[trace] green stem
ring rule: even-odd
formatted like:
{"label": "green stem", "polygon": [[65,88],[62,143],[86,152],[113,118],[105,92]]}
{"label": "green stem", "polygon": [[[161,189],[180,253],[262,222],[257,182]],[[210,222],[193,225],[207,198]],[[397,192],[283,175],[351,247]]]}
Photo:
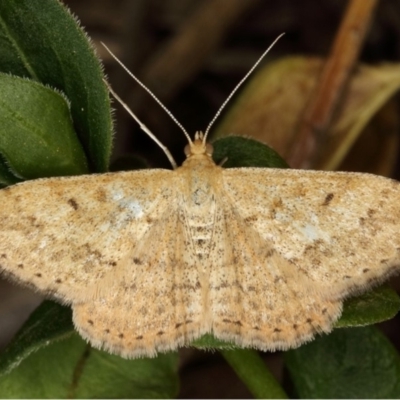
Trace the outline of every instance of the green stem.
{"label": "green stem", "polygon": [[235,350],[221,350],[221,353],[239,377],[244,383],[255,398],[268,398],[272,399],[279,398],[288,398],[288,397],[279,384],[267,368],[264,362],[256,351],[245,349],[237,349]]}

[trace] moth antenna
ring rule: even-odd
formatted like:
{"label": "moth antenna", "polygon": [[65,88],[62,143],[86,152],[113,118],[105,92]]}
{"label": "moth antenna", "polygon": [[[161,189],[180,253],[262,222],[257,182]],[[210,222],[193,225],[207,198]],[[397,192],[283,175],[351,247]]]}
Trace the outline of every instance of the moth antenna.
{"label": "moth antenna", "polygon": [[285,33],[283,33],[278,36],[259,58],[252,67],[247,73],[235,87],[220,107],[214,117],[213,117],[206,130],[203,139],[203,143],[205,143],[209,132],[214,123],[221,113],[222,111],[233,96],[241,86],[247,79],[255,69],[259,65],[262,60],[269,52],[272,48],[277,42]]}
{"label": "moth antenna", "polygon": [[158,140],[158,139],[147,127],[144,123],[142,123],[129,107],[115,92],[109,84],[104,78],[103,80],[107,87],[109,91],[113,96],[123,107],[139,125],[140,128],[159,146],[164,152],[171,164],[174,170],[177,168],[177,164],[172,155],[166,146]]}
{"label": "moth antenna", "polygon": [[132,78],[153,98],[170,117],[175,123],[183,132],[189,143],[192,144],[192,141],[189,135],[183,126],[176,118],[167,108],[157,97],[154,93],[139,80],[117,57],[103,42],[100,42],[103,46],[115,60],[128,74]]}

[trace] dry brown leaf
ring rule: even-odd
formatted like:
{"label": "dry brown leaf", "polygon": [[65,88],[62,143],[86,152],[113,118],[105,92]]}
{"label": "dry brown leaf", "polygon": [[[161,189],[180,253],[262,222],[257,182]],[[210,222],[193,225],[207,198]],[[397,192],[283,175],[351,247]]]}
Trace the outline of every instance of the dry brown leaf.
{"label": "dry brown leaf", "polygon": [[[322,60],[314,58],[290,57],[276,62],[260,70],[249,83],[213,134],[214,138],[234,134],[250,136],[268,144],[286,158],[292,145],[296,138],[297,128],[304,109],[315,85],[322,67]],[[373,136],[375,145],[373,154],[378,160],[368,159],[368,171],[373,172],[389,173],[394,161],[397,136],[392,134],[394,126],[398,127],[398,120],[393,112],[388,115],[389,106],[383,108],[400,87],[400,64],[388,64],[375,67],[359,65],[354,73],[340,107],[332,124],[332,128],[320,145],[317,163],[312,168],[330,170],[337,169],[344,160],[361,134],[368,128],[368,135],[358,141],[357,145],[363,146],[363,141],[370,143]],[[361,157],[366,156],[363,151],[357,150]],[[386,165],[380,166],[381,160]],[[372,164],[376,165],[371,171]],[[378,145],[380,152],[376,151]]]}

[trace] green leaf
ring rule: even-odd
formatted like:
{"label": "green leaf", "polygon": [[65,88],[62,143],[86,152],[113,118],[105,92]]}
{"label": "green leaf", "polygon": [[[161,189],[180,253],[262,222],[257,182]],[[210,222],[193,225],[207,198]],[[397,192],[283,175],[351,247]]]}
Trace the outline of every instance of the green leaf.
{"label": "green leaf", "polygon": [[23,326],[7,347],[0,355],[0,376],[8,373],[19,365],[25,359],[33,353],[54,342],[72,336],[75,332],[73,326],[71,308],[60,305],[51,301],[44,301],[30,316]]}
{"label": "green leaf", "polygon": [[15,369],[0,379],[0,392],[2,397],[11,398],[172,398],[178,393],[177,358],[176,353],[163,354],[153,359],[128,360],[93,349],[80,338],[76,333],[69,338],[61,341],[54,342],[32,355],[21,363],[19,367]]}
{"label": "green leaf", "polygon": [[203,349],[205,350],[209,349],[228,350],[236,349],[237,347],[235,344],[215,338],[212,334],[206,334],[190,343],[190,345],[199,349]]}
{"label": "green leaf", "polygon": [[228,137],[216,140],[213,144],[214,149],[213,156],[214,161],[218,164],[223,162],[223,166],[227,168],[238,167],[259,167],[282,168],[288,168],[287,163],[272,149],[256,140],[237,136]]}
{"label": "green leaf", "polygon": [[[26,179],[30,179],[39,177],[81,174],[87,172],[86,158],[73,127],[68,103],[63,96],[51,89],[33,81],[0,73],[0,124],[2,128],[0,139],[0,152],[4,158],[9,169],[15,176]],[[3,174],[2,180],[6,179]]]}
{"label": "green leaf", "polygon": [[345,327],[370,325],[391,319],[400,311],[400,299],[397,293],[389,287],[386,286],[382,286],[358,296],[345,301],[343,313],[340,319],[336,322],[335,327]]}
{"label": "green leaf", "polygon": [[400,358],[393,346],[376,327],[365,327],[363,328],[349,328],[336,330],[329,335],[325,335],[308,344],[303,346],[296,350],[292,350],[285,353],[285,361],[299,398],[400,398]]}
{"label": "green leaf", "polygon": [[14,174],[13,173],[7,163],[0,150],[0,189],[9,185],[11,185],[22,181],[21,179]]}
{"label": "green leaf", "polygon": [[11,398],[78,398],[116,397],[145,398],[172,397],[177,394],[178,387],[177,366],[178,358],[176,353],[160,355],[154,359],[128,360],[93,349],[82,340],[74,330],[71,318],[71,309],[47,300],[34,312],[14,339],[0,356],[0,396]]}
{"label": "green leaf", "polygon": [[71,112],[74,123],[75,129],[84,147],[93,169],[98,172],[103,172],[107,170],[111,148],[111,139],[112,125],[108,92],[106,87],[102,80],[103,76],[101,65],[92,48],[86,35],[78,25],[76,20],[58,0],[1,0],[0,5],[0,71],[33,79],[64,92],[71,104]]}

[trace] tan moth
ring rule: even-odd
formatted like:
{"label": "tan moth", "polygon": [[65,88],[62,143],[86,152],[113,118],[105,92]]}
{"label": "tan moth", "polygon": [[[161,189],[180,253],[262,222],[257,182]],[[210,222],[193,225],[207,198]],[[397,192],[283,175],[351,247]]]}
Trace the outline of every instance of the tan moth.
{"label": "tan moth", "polygon": [[174,350],[207,333],[241,346],[267,350],[294,348],[311,339],[318,333],[329,332],[341,313],[343,300],[350,295],[368,289],[400,269],[400,187],[398,182],[369,174],[251,168],[224,169],[211,159],[212,147],[206,143],[207,134],[219,111],[204,134],[197,132],[193,142],[188,135],[187,158],[181,167],[170,170],[155,169],[70,177],[41,179],[15,185],[0,191],[0,271],[7,276],[72,306],[76,330],[94,346],[125,357],[154,356],[160,351]]}

